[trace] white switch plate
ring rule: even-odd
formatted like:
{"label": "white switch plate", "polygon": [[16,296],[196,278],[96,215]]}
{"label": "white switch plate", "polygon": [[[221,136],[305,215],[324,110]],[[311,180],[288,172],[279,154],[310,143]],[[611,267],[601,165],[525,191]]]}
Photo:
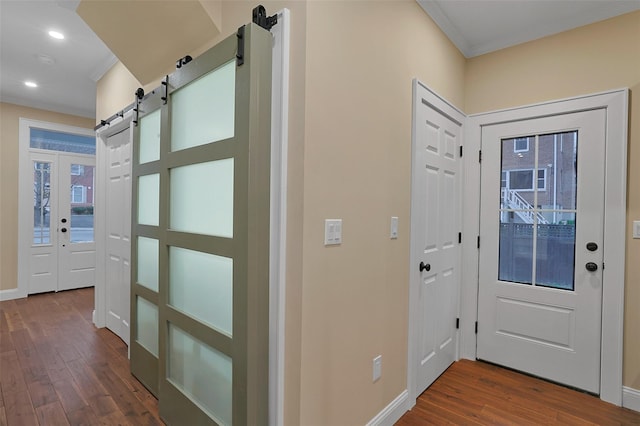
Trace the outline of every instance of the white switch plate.
{"label": "white switch plate", "polygon": [[633,224],[633,238],[635,239],[639,239],[640,237],[640,221],[634,221]]}
{"label": "white switch plate", "polygon": [[373,382],[375,382],[380,379],[381,375],[381,369],[382,357],[383,356],[379,355],[373,359]]}
{"label": "white switch plate", "polygon": [[325,232],[324,245],[336,245],[342,243],[342,219],[325,219]]}
{"label": "white switch plate", "polygon": [[397,239],[398,237],[398,217],[391,217],[390,234],[390,238],[393,239]]}

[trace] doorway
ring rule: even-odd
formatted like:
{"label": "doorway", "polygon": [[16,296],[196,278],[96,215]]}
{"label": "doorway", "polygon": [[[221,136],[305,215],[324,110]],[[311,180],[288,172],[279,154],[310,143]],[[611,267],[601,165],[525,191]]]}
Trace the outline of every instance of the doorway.
{"label": "doorway", "polygon": [[[622,336],[623,324],[626,200],[626,170],[628,91],[624,89],[472,116],[468,118],[466,146],[474,155],[465,156],[465,212],[463,233],[478,236],[479,247],[474,243],[464,245],[463,285],[461,295],[461,357],[473,358],[486,356],[483,332],[490,333],[494,326],[520,315],[527,317],[535,306],[544,304],[544,300],[519,300],[513,295],[500,293],[504,288],[536,292],[536,296],[552,294],[568,298],[571,290],[561,287],[574,285],[577,293],[584,293],[584,282],[594,285],[601,275],[601,301],[599,310],[600,324],[598,335],[600,342],[599,360],[595,360],[600,399],[619,405],[622,401]],[[600,158],[604,172],[602,201],[606,207],[602,221],[602,231],[583,237],[588,239],[579,243],[581,222],[575,222],[575,269],[562,267],[566,262],[557,261],[562,282],[551,282],[545,268],[537,268],[537,258],[532,255],[529,269],[511,267],[523,260],[524,238],[517,242],[511,238],[513,255],[502,264],[491,261],[500,255],[500,239],[495,227],[503,227],[505,234],[531,228],[529,239],[544,242],[535,255],[544,258],[544,251],[554,247],[566,257],[573,254],[562,239],[552,235],[549,224],[554,221],[568,229],[573,227],[573,206],[558,206],[560,194],[556,194],[556,202],[527,198],[553,187],[553,175],[546,166],[554,160],[541,162],[546,171],[540,173],[540,166],[515,168],[502,161],[501,155],[484,151],[484,141],[493,129],[507,129],[506,133],[494,135],[502,153],[507,144],[511,155],[524,159],[527,142],[530,149],[562,140],[572,146],[574,137],[578,137],[576,145],[580,151],[580,125],[574,124],[553,125],[544,130],[528,129],[524,131],[500,127],[560,116],[566,118],[585,111],[600,111],[606,121],[606,127],[597,144],[604,150]],[[557,303],[546,311],[556,314],[553,324],[562,324],[560,317],[569,317],[568,308]],[[494,161],[493,180],[496,186],[488,194],[484,180],[489,178],[483,164]],[[487,218],[493,213],[481,211],[481,204],[494,210],[493,228],[487,229],[482,218]],[[526,333],[524,329],[502,332],[501,338],[528,340],[523,336],[506,336]],[[533,343],[529,338],[529,343],[555,348],[561,351],[561,341]],[[535,364],[536,352],[520,352],[528,364]],[[528,280],[542,285],[515,283],[525,280],[514,273],[527,275],[527,271],[533,272]],[[497,285],[500,273],[512,275],[505,285]],[[539,340],[554,340],[558,335],[539,336]],[[495,285],[482,282],[484,276],[495,279]],[[576,211],[580,209],[580,192],[578,187]],[[554,372],[550,380],[563,381]],[[518,207],[516,194],[532,207],[521,201]],[[481,164],[483,176],[482,193],[480,184]],[[492,272],[482,273],[482,268],[493,268]],[[535,230],[527,223],[527,219],[535,224]],[[580,153],[576,165],[580,171]],[[534,269],[540,269],[540,275],[534,275]],[[563,324],[571,328],[571,319]],[[503,304],[499,309],[494,308],[497,302]],[[529,195],[522,191],[528,185]],[[559,167],[559,155],[554,166]],[[601,245],[597,240],[601,234]]]}
{"label": "doorway", "polygon": [[25,295],[93,286],[95,282],[94,194],[95,190],[95,136],[91,130],[20,119],[20,145],[19,248],[19,288],[24,290]]}

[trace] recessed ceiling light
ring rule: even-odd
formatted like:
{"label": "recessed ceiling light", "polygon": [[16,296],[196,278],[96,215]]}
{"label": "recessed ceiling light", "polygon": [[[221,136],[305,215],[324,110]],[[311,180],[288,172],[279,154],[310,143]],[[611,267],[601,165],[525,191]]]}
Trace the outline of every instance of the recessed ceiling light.
{"label": "recessed ceiling light", "polygon": [[37,83],[36,83],[32,81],[25,81],[24,83],[26,87],[34,88],[38,87]]}
{"label": "recessed ceiling light", "polygon": [[61,40],[65,38],[65,36],[61,33],[57,31],[52,30],[47,33],[53,38]]}
{"label": "recessed ceiling light", "polygon": [[36,59],[41,63],[47,65],[51,65],[55,64],[56,60],[52,57],[48,55],[40,53],[35,55]]}

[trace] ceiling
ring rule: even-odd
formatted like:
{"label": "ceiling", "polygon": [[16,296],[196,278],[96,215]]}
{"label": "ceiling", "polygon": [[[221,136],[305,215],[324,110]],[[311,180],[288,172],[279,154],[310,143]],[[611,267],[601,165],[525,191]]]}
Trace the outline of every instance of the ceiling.
{"label": "ceiling", "polygon": [[[0,101],[87,117],[95,118],[95,103],[96,83],[116,61],[115,56],[75,12],[80,0],[0,0]],[[435,21],[466,57],[472,57],[636,10],[640,10],[640,0],[416,0]],[[64,33],[66,37],[63,41],[53,39],[47,34],[51,28]],[[23,84],[27,80],[35,81],[40,87],[30,89]]]}
{"label": "ceiling", "polygon": [[[116,62],[116,58],[104,44],[74,11],[80,0],[48,0],[44,1],[28,0],[0,0],[0,101],[87,117],[95,118],[96,90],[96,83],[109,68]],[[65,35],[65,40],[56,40],[48,35],[49,30],[57,30]],[[30,88],[23,85],[27,79],[38,84],[38,88]]]}
{"label": "ceiling", "polygon": [[640,0],[417,0],[421,7],[429,14],[448,37],[467,58],[476,56],[550,35],[640,9]]}

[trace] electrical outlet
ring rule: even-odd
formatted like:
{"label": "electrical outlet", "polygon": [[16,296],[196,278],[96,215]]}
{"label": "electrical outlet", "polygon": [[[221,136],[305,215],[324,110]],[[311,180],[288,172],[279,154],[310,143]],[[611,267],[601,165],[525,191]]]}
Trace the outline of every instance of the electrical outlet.
{"label": "electrical outlet", "polygon": [[640,238],[640,221],[634,221],[633,224],[633,238],[636,239]]}
{"label": "electrical outlet", "polygon": [[379,355],[373,359],[373,382],[375,382],[380,379],[381,375],[381,369],[382,357],[383,356]]}

